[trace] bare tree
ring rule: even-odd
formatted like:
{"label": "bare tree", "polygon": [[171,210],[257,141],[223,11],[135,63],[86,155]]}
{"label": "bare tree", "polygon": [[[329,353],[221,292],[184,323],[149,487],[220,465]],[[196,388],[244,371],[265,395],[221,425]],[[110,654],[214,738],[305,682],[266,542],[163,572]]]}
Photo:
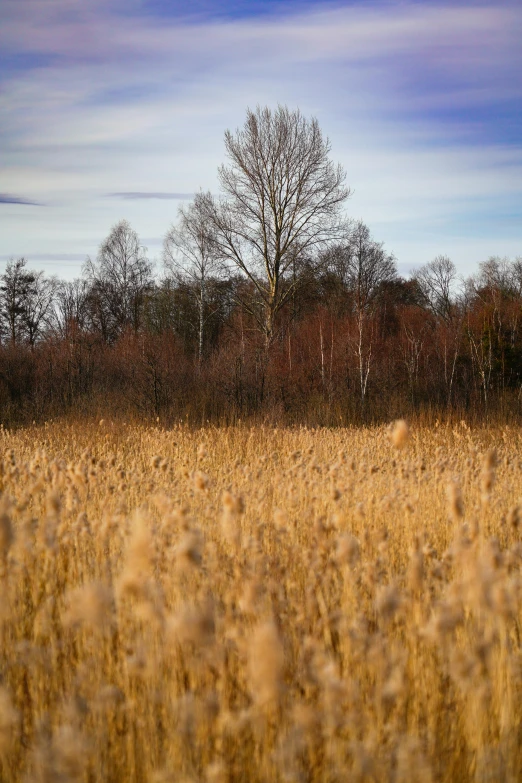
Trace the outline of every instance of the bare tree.
{"label": "bare tree", "polygon": [[351,228],[346,242],[333,248],[329,254],[328,261],[329,268],[339,277],[347,291],[351,294],[355,311],[369,311],[378,298],[379,293],[383,284],[396,281],[398,277],[395,258],[392,254],[385,251],[383,243],[379,243],[372,239],[369,228],[361,221],[357,221]]}
{"label": "bare tree", "polygon": [[84,273],[91,287],[90,298],[91,312],[94,320],[99,322],[101,331],[106,339],[115,339],[128,326],[137,331],[140,326],[145,296],[152,284],[152,267],[146,256],[146,249],[141,246],[137,233],[133,230],[127,221],[123,220],[113,227],[108,237],[101,245],[96,262],[88,258],[84,266]]}
{"label": "bare tree", "polygon": [[327,256],[329,269],[336,274],[351,297],[356,324],[356,338],[353,346],[357,359],[361,402],[364,407],[372,362],[376,323],[373,317],[379,300],[379,294],[384,285],[397,280],[397,270],[394,256],[386,252],[382,244],[372,239],[369,228],[360,220],[354,225],[346,242],[331,249]]}
{"label": "bare tree", "polygon": [[54,307],[56,296],[56,292],[59,284],[56,277],[46,278],[43,272],[34,273],[33,283],[29,286],[25,314],[24,316],[27,338],[30,345],[34,346],[37,340],[42,337],[45,332],[53,327],[55,319],[55,312]]}
{"label": "bare tree", "polygon": [[449,257],[440,254],[430,262],[421,267],[412,274],[412,279],[416,282],[420,296],[420,304],[427,309],[441,322],[438,333],[440,338],[441,359],[443,363],[447,402],[447,406],[451,403],[458,358],[460,353],[462,338],[462,328],[466,309],[465,305],[466,293],[459,297],[457,286],[457,269]]}
{"label": "bare tree", "polygon": [[511,279],[513,288],[515,293],[518,298],[522,298],[522,256],[514,259],[512,263],[511,270]]}
{"label": "bare tree", "polygon": [[476,289],[497,289],[502,296],[509,296],[512,292],[514,277],[514,268],[509,258],[505,257],[492,256],[485,261],[480,263],[478,274],[475,278]]}
{"label": "bare tree", "polygon": [[57,325],[58,331],[62,337],[67,338],[72,330],[85,328],[87,321],[87,305],[89,294],[89,289],[88,282],[84,279],[76,279],[72,281],[61,281],[57,289],[56,295]]}
{"label": "bare tree", "polygon": [[200,362],[203,356],[207,301],[207,286],[210,276],[215,276],[220,270],[211,224],[205,209],[205,198],[201,195],[197,195],[189,206],[180,206],[178,216],[178,225],[171,227],[164,240],[163,253],[164,264],[168,273],[174,277],[190,283],[195,295],[198,312],[198,355]]}
{"label": "bare tree", "polygon": [[225,145],[229,165],[222,165],[218,173],[223,197],[217,201],[208,194],[202,198],[214,232],[216,248],[221,259],[239,270],[248,280],[254,295],[243,303],[255,319],[264,336],[267,349],[274,338],[277,314],[322,258],[321,251],[333,241],[340,240],[347,228],[340,211],[350,192],[345,186],[345,172],[329,160],[330,144],[323,136],[316,118],[308,120],[299,111],[280,106],[275,111],[259,107],[254,111],[248,110],[245,125],[234,133],[225,132]]}
{"label": "bare tree", "polygon": [[455,265],[447,256],[440,255],[414,272],[412,276],[417,283],[424,305],[445,322],[450,322],[453,312],[453,301],[454,291],[457,279],[457,271]]}
{"label": "bare tree", "polygon": [[5,273],[1,276],[0,295],[0,311],[2,318],[4,330],[10,342],[14,344],[26,341],[33,347],[45,330],[51,326],[54,315],[54,304],[56,291],[58,284],[56,278],[46,278],[43,272],[35,272],[26,269],[26,260],[22,258],[8,263]]}
{"label": "bare tree", "polygon": [[487,408],[491,388],[494,381],[499,382],[503,390],[510,373],[516,372],[514,360],[520,318],[520,293],[522,285],[522,264],[520,259],[511,260],[506,257],[493,256],[480,263],[478,273],[466,281],[469,309],[476,312],[478,304],[483,316],[479,332],[472,319],[468,318],[468,336],[473,361],[478,371],[484,396],[484,403]]}

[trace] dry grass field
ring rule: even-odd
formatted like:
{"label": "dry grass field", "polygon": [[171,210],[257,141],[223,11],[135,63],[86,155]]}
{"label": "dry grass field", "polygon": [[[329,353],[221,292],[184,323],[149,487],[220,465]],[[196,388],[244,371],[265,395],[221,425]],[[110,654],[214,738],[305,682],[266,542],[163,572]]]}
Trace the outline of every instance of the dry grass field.
{"label": "dry grass field", "polygon": [[214,783],[286,781],[389,781],[395,783],[439,781],[517,781],[522,779],[522,505],[522,433],[512,427],[471,430],[464,424],[407,431],[405,426],[344,430],[247,428],[165,429],[106,422],[91,424],[53,423],[0,434],[0,780],[56,782],[135,781]]}

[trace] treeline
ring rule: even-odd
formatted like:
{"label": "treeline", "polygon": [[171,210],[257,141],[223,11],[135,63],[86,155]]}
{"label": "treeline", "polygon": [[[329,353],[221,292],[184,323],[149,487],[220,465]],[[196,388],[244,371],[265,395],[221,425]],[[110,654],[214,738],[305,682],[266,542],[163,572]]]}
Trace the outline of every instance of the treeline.
{"label": "treeline", "polygon": [[450,259],[439,256],[406,280],[398,275],[395,260],[361,223],[353,224],[344,241],[332,244],[314,258],[302,259],[295,274],[301,284],[292,288],[291,273],[280,282],[285,296],[267,335],[254,281],[215,262],[201,271],[187,256],[174,253],[173,239],[191,208],[181,211],[179,226],[166,235],[163,276],[157,278],[134,230],[124,221],[113,228],[95,261],[87,260],[81,278],[69,283],[31,270],[24,259],[10,261],[0,279],[0,408],[2,424],[44,419],[68,413],[160,417],[167,423],[186,419],[194,423],[259,419],[279,423],[333,424],[384,420],[394,416],[421,413],[517,417],[522,410],[522,260],[492,258],[480,264],[474,276],[462,281]]}
{"label": "treeline", "polygon": [[68,283],[29,270],[24,259],[10,262],[0,280],[0,402],[3,422],[55,416],[71,411],[97,415],[114,414],[152,416],[197,422],[260,418],[274,421],[328,424],[378,420],[424,411],[519,416],[522,392],[522,260],[491,259],[481,264],[475,277],[460,282],[453,264],[446,256],[434,259],[407,281],[398,275],[395,258],[371,235],[366,225],[347,220],[343,208],[350,194],[344,170],[330,161],[330,144],[315,119],[283,106],[248,110],[244,127],[224,134],[227,163],[218,169],[221,197],[200,192],[189,205],[182,207],[163,244],[163,276],[158,280],[135,231],[125,220],[114,226],[94,260],[87,259],[81,278]]}

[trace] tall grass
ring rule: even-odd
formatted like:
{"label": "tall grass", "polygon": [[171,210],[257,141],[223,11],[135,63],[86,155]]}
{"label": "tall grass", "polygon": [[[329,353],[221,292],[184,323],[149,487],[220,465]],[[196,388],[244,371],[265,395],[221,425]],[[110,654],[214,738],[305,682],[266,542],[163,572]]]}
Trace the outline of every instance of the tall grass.
{"label": "tall grass", "polygon": [[407,424],[363,429],[175,428],[127,426],[106,421],[95,425],[54,423],[1,433],[0,564],[0,781],[207,781],[516,781],[522,778],[522,586],[521,433],[509,427],[471,430],[464,424],[408,430]]}

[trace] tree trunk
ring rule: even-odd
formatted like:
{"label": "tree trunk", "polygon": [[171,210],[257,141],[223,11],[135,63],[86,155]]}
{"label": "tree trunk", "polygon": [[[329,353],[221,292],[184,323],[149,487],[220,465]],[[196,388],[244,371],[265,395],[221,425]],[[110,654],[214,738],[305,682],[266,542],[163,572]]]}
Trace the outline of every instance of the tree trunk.
{"label": "tree trunk", "polygon": [[198,359],[201,364],[203,353],[204,329],[204,318],[205,296],[205,280],[201,278],[200,285],[199,308],[199,321],[198,344]]}

